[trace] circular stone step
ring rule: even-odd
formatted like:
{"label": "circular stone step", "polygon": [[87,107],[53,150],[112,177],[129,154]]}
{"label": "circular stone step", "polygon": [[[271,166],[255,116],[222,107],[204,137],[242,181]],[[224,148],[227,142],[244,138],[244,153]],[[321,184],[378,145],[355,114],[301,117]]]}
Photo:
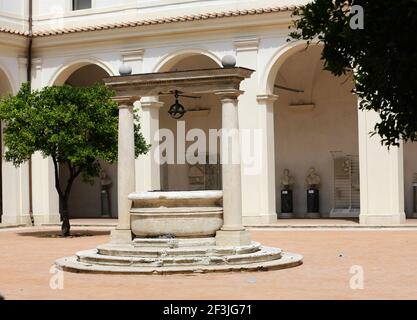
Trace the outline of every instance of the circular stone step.
{"label": "circular stone step", "polygon": [[133,257],[124,256],[104,255],[98,254],[97,249],[79,252],[76,254],[79,262],[101,265],[128,266],[146,267],[147,266],[156,266],[160,267],[165,266],[200,266],[213,265],[246,264],[276,260],[281,258],[281,250],[276,248],[263,247],[259,247],[257,251],[249,253],[235,254],[219,256],[170,256],[148,257],[137,256]]}
{"label": "circular stone step", "polygon": [[212,246],[168,248],[164,247],[138,247],[131,245],[124,245],[108,244],[97,246],[97,253],[101,255],[111,256],[134,257],[140,256],[141,257],[154,257],[185,256],[203,257],[208,256],[221,256],[252,253],[259,251],[261,246],[259,243],[254,242],[250,245],[239,247],[226,247]]}
{"label": "circular stone step", "polygon": [[216,265],[194,266],[186,266],[160,267],[150,266],[146,267],[126,266],[100,265],[85,263],[78,261],[76,256],[59,259],[55,263],[59,269],[69,272],[107,274],[165,274],[188,273],[228,272],[247,271],[263,271],[283,269],[297,266],[302,264],[303,257],[299,254],[286,253],[282,253],[280,259],[263,262],[257,262],[248,264],[232,265]]}
{"label": "circular stone step", "polygon": [[217,245],[214,237],[210,237],[206,238],[135,238],[132,242],[133,247],[148,247],[169,248],[195,247],[213,246]]}

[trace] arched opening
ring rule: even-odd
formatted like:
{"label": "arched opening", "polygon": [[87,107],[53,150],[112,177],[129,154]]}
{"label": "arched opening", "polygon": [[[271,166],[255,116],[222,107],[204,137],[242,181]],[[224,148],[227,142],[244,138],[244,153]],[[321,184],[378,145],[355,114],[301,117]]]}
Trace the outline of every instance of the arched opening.
{"label": "arched opening", "polygon": [[[111,75],[115,75],[115,73],[110,66],[98,60],[94,59],[82,59],[75,62],[71,62],[64,66],[59,69],[51,79],[50,85],[63,85],[76,73],[75,78],[78,74],[78,81],[82,84],[83,80],[86,86],[87,85],[92,82],[88,79],[102,79],[104,75],[106,76]],[[81,79],[82,74],[86,76],[85,80]],[[87,72],[89,71],[93,72],[90,74]]]}
{"label": "arched opening", "polygon": [[[317,45],[306,46],[302,44],[285,51],[275,63],[272,69],[273,82],[268,84],[269,89],[279,96],[274,106],[276,190],[276,201],[279,218],[355,218],[359,216],[360,202],[357,98],[352,94],[353,85],[350,76],[336,77],[323,69],[324,65],[320,58],[322,47]],[[310,187],[311,181],[318,180],[316,174],[320,177],[319,185]],[[286,168],[290,173],[290,187],[286,187],[288,180],[285,173]],[[318,197],[319,208],[313,203]],[[290,204],[292,192],[292,207]],[[318,194],[312,189],[319,190]],[[286,188],[292,191],[287,193]]]}
{"label": "arched opening", "polygon": [[[91,182],[84,182],[81,176],[75,181],[71,191],[69,202],[69,212],[70,218],[84,218],[117,217],[117,164],[110,165],[99,159],[103,170],[106,174],[108,178],[100,179],[100,177],[96,178]],[[94,64],[79,63],[63,69],[62,73],[58,75],[54,84],[58,85],[65,84],[77,87],[84,87],[93,85],[97,83],[102,83],[103,78],[110,76],[111,74],[101,66]],[[62,164],[60,166],[60,178],[66,181],[68,176],[68,170],[66,166]],[[102,192],[102,183],[105,179],[107,184],[109,178],[112,182],[107,193]]]}
{"label": "arched opening", "polygon": [[[159,119],[160,129],[167,129],[173,133],[175,149],[175,159],[174,163],[167,163],[160,165],[161,189],[165,191],[172,191],[179,190],[183,191],[192,190],[216,190],[221,189],[221,171],[219,151],[220,149],[219,143],[217,143],[217,150],[209,150],[209,145],[210,129],[212,133],[221,129],[221,104],[219,98],[212,94],[205,94],[196,99],[180,97],[180,102],[187,110],[185,116],[177,120],[172,118],[168,112],[170,108],[174,103],[176,98],[171,94],[160,96],[160,100],[164,104],[159,113]],[[159,71],[175,71],[218,68],[219,64],[211,58],[206,55],[200,54],[184,54],[175,57],[164,64]],[[187,135],[192,133],[201,134],[201,139],[205,138],[205,142],[206,150],[199,150],[199,159],[202,159],[201,163],[192,164],[187,161],[187,155],[191,152],[189,147],[194,144],[197,138],[193,140],[189,137],[191,141],[184,141],[187,137]]]}
{"label": "arched opening", "polygon": [[[210,52],[201,50],[190,50],[186,50],[178,51],[168,55],[161,60],[156,66],[154,72],[166,72],[176,70],[182,70],[181,65],[184,67],[190,67],[186,70],[202,69],[207,65],[213,68],[221,66],[221,59],[216,56]],[[185,63],[189,59],[193,59],[194,63]],[[199,67],[197,63],[200,62],[199,61],[203,63],[203,67]]]}
{"label": "arched opening", "polygon": [[[0,99],[5,96],[13,93],[13,89],[6,73],[1,69],[0,70]],[[0,166],[0,224],[2,220],[3,210],[3,192],[6,190],[3,190],[3,174],[6,168],[12,166],[10,163],[5,163],[3,159],[2,158],[2,163]],[[3,123],[0,123],[0,142],[1,140],[0,149],[1,155],[3,155],[4,146],[2,133],[3,131]]]}

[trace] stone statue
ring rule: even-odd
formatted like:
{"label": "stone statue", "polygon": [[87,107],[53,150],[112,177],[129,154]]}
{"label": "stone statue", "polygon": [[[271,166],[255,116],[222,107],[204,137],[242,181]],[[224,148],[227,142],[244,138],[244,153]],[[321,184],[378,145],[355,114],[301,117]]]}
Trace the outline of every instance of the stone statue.
{"label": "stone statue", "polygon": [[318,188],[320,184],[321,180],[320,176],[317,173],[314,167],[309,168],[309,172],[306,178],[306,182],[307,186],[311,189],[318,189]]}
{"label": "stone statue", "polygon": [[289,169],[284,169],[282,179],[281,177],[281,182],[283,189],[287,190],[291,189],[292,184],[293,186],[294,181],[293,177],[290,174],[290,173]]}
{"label": "stone statue", "polygon": [[346,174],[347,175],[349,176],[350,175],[351,167],[351,163],[349,159],[345,159],[347,160],[344,160],[343,167],[343,169]]}
{"label": "stone statue", "polygon": [[99,174],[101,186],[102,191],[103,189],[108,190],[112,184],[112,181],[106,172],[107,171],[101,170],[100,174]]}
{"label": "stone statue", "polygon": [[111,217],[111,205],[110,192],[110,188],[112,184],[112,181],[108,175],[106,171],[102,170],[99,175],[101,187],[101,215],[104,217]]}

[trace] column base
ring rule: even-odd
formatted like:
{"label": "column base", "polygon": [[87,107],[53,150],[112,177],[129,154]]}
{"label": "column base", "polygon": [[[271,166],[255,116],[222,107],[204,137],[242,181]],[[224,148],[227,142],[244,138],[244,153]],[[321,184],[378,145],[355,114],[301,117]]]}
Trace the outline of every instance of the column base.
{"label": "column base", "polygon": [[371,215],[367,214],[367,215],[362,214],[359,216],[361,225],[375,225],[380,226],[405,224],[406,218],[405,213],[401,212],[403,213],[387,215],[379,214]]}
{"label": "column base", "polygon": [[133,238],[131,230],[123,230],[115,229],[111,231],[111,234],[110,238],[111,238],[110,242],[116,244],[127,244],[132,242]]}
{"label": "column base", "polygon": [[55,214],[35,214],[33,215],[34,219],[34,225],[36,226],[40,226],[46,224],[59,224],[61,223],[61,219],[59,214],[57,213]]}
{"label": "column base", "polygon": [[275,213],[271,214],[263,215],[258,215],[244,216],[242,217],[243,221],[243,225],[261,225],[265,224],[265,225],[269,224],[273,224],[277,222],[277,214]]}
{"label": "column base", "polygon": [[2,224],[17,225],[24,225],[31,226],[32,224],[31,218],[29,215],[15,216],[3,215],[2,218]]}
{"label": "column base", "polygon": [[242,246],[249,245],[251,242],[250,232],[246,230],[230,231],[225,231],[221,230],[216,232],[216,246]]}

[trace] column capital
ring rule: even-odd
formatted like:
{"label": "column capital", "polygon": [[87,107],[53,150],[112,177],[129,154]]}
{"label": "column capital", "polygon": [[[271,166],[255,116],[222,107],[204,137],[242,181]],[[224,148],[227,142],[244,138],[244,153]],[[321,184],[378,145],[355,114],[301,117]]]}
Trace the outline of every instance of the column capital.
{"label": "column capital", "polygon": [[278,95],[270,94],[260,94],[262,95],[257,95],[256,98],[259,103],[266,102],[275,102],[278,98],[279,97]]}
{"label": "column capital", "polygon": [[140,100],[140,97],[136,96],[115,96],[117,97],[113,97],[113,101],[117,102],[119,106],[119,109],[133,107],[134,102]]}
{"label": "column capital", "polygon": [[142,108],[151,109],[151,108],[160,109],[164,106],[164,102],[159,101],[158,97],[143,97],[140,102]]}
{"label": "column capital", "polygon": [[215,94],[215,95],[219,96],[222,101],[225,100],[237,100],[239,96],[243,94],[244,92],[245,91],[237,90],[230,90],[226,91],[218,91],[214,92]]}

